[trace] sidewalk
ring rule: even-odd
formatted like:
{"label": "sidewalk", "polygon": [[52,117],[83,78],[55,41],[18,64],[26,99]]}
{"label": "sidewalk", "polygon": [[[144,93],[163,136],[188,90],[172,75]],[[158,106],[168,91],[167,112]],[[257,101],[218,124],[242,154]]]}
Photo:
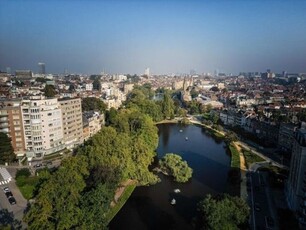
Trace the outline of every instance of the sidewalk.
{"label": "sidewalk", "polygon": [[237,142],[233,142],[235,148],[236,148],[239,153],[240,161],[240,171],[241,175],[240,192],[240,197],[245,200],[247,200],[248,196],[247,189],[247,183],[246,172],[248,171],[246,167],[245,160],[245,158],[241,150],[241,148],[238,144]]}

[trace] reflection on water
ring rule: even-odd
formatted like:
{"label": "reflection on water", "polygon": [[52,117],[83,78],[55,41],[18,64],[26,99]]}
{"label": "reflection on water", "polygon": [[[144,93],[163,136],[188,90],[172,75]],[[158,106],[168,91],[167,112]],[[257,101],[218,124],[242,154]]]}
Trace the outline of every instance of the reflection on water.
{"label": "reflection on water", "polygon": [[[225,152],[224,143],[214,138],[210,135],[201,127],[192,125],[186,126],[175,124],[163,124],[158,125],[159,131],[159,145],[157,151],[159,159],[163,154],[172,152],[179,154],[186,160],[191,168],[193,168],[193,178],[184,184],[174,182],[171,178],[163,175],[159,175],[162,181],[154,186],[142,187],[138,187],[124,206],[110,224],[110,229],[188,229],[192,229],[192,219],[196,213],[196,205],[199,200],[209,193],[213,194],[223,192],[226,186],[227,174],[230,168],[230,158]],[[172,206],[170,202],[174,197],[176,200],[176,204]],[[176,188],[180,189],[182,193],[173,193]]]}

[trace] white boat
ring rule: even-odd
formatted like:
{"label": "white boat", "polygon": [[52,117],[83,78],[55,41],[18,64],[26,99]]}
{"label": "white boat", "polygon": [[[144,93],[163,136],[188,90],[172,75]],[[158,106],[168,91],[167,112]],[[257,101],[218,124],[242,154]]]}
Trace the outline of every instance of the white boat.
{"label": "white boat", "polygon": [[188,139],[188,137],[185,137],[186,142]]}
{"label": "white boat", "polygon": [[179,130],[179,132],[183,132],[183,130]]}
{"label": "white boat", "polygon": [[176,204],[176,200],[173,198],[171,201],[172,206],[173,205]]}
{"label": "white boat", "polygon": [[174,189],[175,194],[176,193],[180,193],[181,192],[180,189]]}

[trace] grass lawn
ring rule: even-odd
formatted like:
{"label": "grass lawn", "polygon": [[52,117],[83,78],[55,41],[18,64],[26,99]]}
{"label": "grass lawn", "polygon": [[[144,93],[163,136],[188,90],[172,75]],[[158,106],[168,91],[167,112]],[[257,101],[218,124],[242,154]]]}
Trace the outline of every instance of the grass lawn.
{"label": "grass lawn", "polygon": [[238,150],[231,144],[230,143],[229,148],[231,152],[231,167],[234,168],[240,168],[240,158]]}
{"label": "grass lawn", "polygon": [[39,178],[37,176],[31,177],[30,177],[21,176],[16,179],[16,183],[20,190],[24,198],[28,200],[32,198],[33,196],[33,192],[37,183],[38,183]]}
{"label": "grass lawn", "polygon": [[131,195],[134,190],[136,187],[136,185],[128,185],[125,189],[115,206],[109,210],[110,211],[106,214],[106,218],[108,225],[114,217],[120,210],[126,202]]}
{"label": "grass lawn", "polygon": [[264,159],[259,156],[255,154],[250,151],[243,149],[242,151],[245,158],[247,167],[249,168],[252,163],[265,161],[265,159]]}

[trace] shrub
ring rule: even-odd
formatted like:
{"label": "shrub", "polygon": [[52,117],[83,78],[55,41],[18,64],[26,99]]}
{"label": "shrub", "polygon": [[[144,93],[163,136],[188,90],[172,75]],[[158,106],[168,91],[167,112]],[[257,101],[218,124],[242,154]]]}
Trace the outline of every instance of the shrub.
{"label": "shrub", "polygon": [[27,177],[29,177],[31,174],[28,168],[22,168],[24,169],[19,169],[17,172],[15,177],[16,179],[22,176]]}

